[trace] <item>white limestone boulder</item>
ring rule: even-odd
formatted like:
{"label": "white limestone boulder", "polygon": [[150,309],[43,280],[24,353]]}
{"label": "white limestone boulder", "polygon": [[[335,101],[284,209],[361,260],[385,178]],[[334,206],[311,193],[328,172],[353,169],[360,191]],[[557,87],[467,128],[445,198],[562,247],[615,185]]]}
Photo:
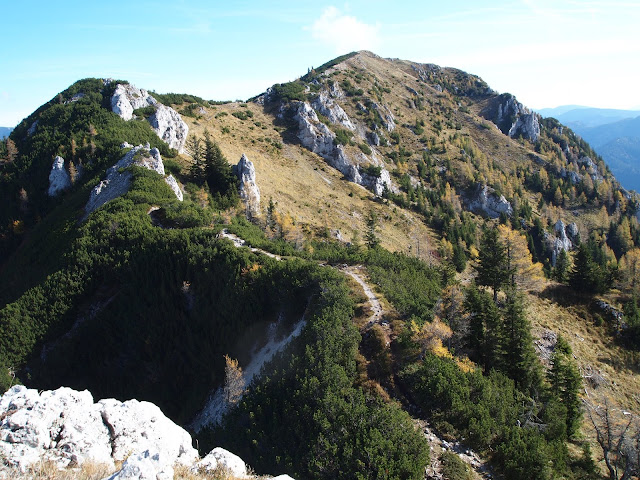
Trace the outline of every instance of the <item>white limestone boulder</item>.
{"label": "white limestone boulder", "polygon": [[211,473],[222,470],[227,472],[236,477],[243,478],[248,477],[246,465],[242,459],[236,455],[220,447],[215,447],[210,453],[197,463],[196,463],[192,469],[195,472],[200,472]]}
{"label": "white limestone boulder", "polygon": [[328,118],[331,123],[339,125],[352,131],[356,130],[355,126],[341,106],[330,97],[327,91],[323,91],[313,100],[313,107],[315,111]]}
{"label": "white limestone boulder", "polygon": [[159,453],[155,451],[145,450],[145,451],[131,456],[124,462],[121,469],[103,480],[172,480],[174,477],[174,472],[172,467],[163,462]]}
{"label": "white limestone boulder", "polygon": [[161,104],[156,105],[156,112],[149,118],[149,122],[154,131],[161,139],[167,143],[169,147],[177,150],[182,154],[188,134],[188,127],[178,112],[171,108]]}
{"label": "white limestone boulder", "polygon": [[498,218],[503,213],[508,216],[512,216],[513,210],[511,205],[503,195],[498,196],[494,190],[486,185],[479,184],[468,203],[469,209],[477,213],[481,213],[491,218]]}
{"label": "white limestone boulder", "polygon": [[148,120],[155,133],[172,148],[177,149],[181,154],[184,150],[184,147],[188,133],[188,127],[178,112],[171,108],[160,103],[144,89],[140,89],[130,84],[118,84],[111,99],[111,103],[112,111],[127,121],[134,119],[134,110],[151,106],[155,108],[155,112],[148,118]]}
{"label": "white limestone boulder", "polygon": [[240,183],[239,192],[241,198],[245,204],[249,212],[254,216],[260,214],[260,192],[256,180],[256,173],[254,164],[243,153],[239,162],[237,165],[233,166],[233,172],[238,178]]}
{"label": "white limestone boulder", "polygon": [[118,84],[115,89],[111,99],[111,103],[112,111],[127,121],[134,118],[134,110],[151,106],[155,106],[158,104],[157,100],[150,95],[146,90],[138,88],[130,84]]}
{"label": "white limestone boulder", "polygon": [[112,399],[106,399],[99,402],[103,422],[110,431],[111,439],[112,457],[116,460],[124,460],[132,452],[142,452],[146,450],[157,451],[167,465],[172,465],[177,462],[182,464],[189,465],[197,459],[197,451],[192,447],[190,434],[167,418],[157,406],[149,402],[139,401],[135,399],[123,402]]}
{"label": "white limestone boulder", "polygon": [[60,156],[55,156],[49,176],[49,187],[47,192],[50,197],[56,196],[61,192],[71,187],[71,178],[65,167],[65,162],[64,158]]}
{"label": "white limestone boulder", "polygon": [[0,400],[0,417],[4,416],[0,426],[0,452],[9,464],[23,471],[28,467],[44,459],[51,460],[61,467],[65,467],[71,463],[80,464],[87,460],[112,466],[111,452],[109,431],[102,421],[100,409],[94,404],[90,391],[79,392],[63,387],[54,391],[46,391],[39,394],[37,390],[29,389],[23,386],[14,386],[4,394]]}

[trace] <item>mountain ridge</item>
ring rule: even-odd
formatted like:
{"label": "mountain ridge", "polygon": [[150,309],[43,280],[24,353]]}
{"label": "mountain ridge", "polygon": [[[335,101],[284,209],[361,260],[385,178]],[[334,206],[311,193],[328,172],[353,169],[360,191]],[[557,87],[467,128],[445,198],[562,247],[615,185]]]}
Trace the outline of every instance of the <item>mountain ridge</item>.
{"label": "mountain ridge", "polygon": [[[527,320],[520,322],[525,346],[521,362],[498,363],[499,372],[482,371],[489,362],[465,332],[480,314],[522,319],[525,298],[534,324],[551,343],[541,350],[570,365],[572,347],[582,370],[594,362],[613,381],[602,387],[629,410],[637,409],[632,392],[639,379],[625,373],[628,360],[615,338],[609,312],[619,312],[635,288],[625,280],[631,255],[640,243],[637,196],[622,189],[604,162],[581,137],[554,119],[543,119],[508,94],[498,94],[477,76],[455,69],[357,52],[335,59],[292,82],[277,84],[248,102],[219,103],[177,93],[151,97],[179,114],[188,127],[184,155],[170,148],[148,120],[161,108],[154,104],[135,109],[127,120],[113,110],[114,92],[125,83],[86,79],[75,84],[21,122],[12,135],[19,154],[3,151],[1,190],[9,208],[2,220],[2,239],[9,255],[0,272],[5,287],[0,317],[3,382],[12,382],[11,371],[39,388],[67,385],[88,388],[97,396],[123,396],[154,400],[175,420],[187,424],[235,366],[246,364],[282,320],[281,334],[309,309],[303,332],[276,357],[219,428],[201,433],[201,446],[220,440],[262,471],[289,471],[301,477],[333,478],[338,473],[391,467],[396,478],[420,478],[429,455],[406,410],[428,412],[438,429],[466,439],[512,479],[527,458],[540,478],[572,474],[582,468],[579,457],[562,450],[569,441],[578,451],[583,444],[566,433],[576,427],[575,398],[547,396],[540,402],[539,420],[554,425],[553,443],[523,422],[517,411],[530,392],[509,366],[523,365],[529,383],[554,381],[536,370]],[[130,188],[80,221],[91,190],[132,146],[140,144],[140,162],[157,153],[185,196],[181,203],[158,172],[129,166]],[[494,298],[470,281],[482,282],[478,267],[505,242],[517,250],[527,272],[510,275],[509,285],[486,283]],[[382,294],[386,318],[369,326],[364,291],[331,266],[338,263],[364,269]],[[239,186],[230,168],[242,158],[254,166],[251,182],[260,188],[257,208],[240,202]],[[53,159],[74,181],[55,198],[46,197]],[[373,464],[349,444],[359,434],[375,453]],[[566,262],[583,263],[588,283],[580,284]],[[507,452],[521,440],[528,443],[518,458],[488,452]],[[601,364],[590,348],[593,343],[616,361]],[[588,345],[570,335],[564,348],[556,332],[580,332]],[[459,411],[472,394],[490,403]],[[442,395],[444,385],[462,385],[454,397]],[[241,247],[225,238],[225,229],[247,243]],[[617,325],[630,340],[636,324]],[[565,464],[547,462],[552,448]],[[606,307],[589,308],[595,293]],[[327,451],[341,450],[339,465]],[[500,233],[487,248],[490,231]],[[510,347],[495,360],[516,353]],[[493,335],[491,322],[480,327]]]}

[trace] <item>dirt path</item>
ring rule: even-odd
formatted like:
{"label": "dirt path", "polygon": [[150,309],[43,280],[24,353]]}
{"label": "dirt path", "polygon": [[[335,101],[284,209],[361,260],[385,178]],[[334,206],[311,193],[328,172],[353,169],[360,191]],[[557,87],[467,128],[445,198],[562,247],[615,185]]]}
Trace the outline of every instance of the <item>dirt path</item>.
{"label": "dirt path", "polygon": [[[448,442],[438,435],[430,426],[426,420],[413,418],[415,425],[423,433],[430,446],[432,463],[427,467],[427,478],[442,479],[441,467],[438,456],[444,451],[448,450],[453,452],[474,470],[474,478],[486,480],[493,478],[492,474],[485,461],[472,451],[459,442]],[[350,266],[344,265],[337,269],[352,278],[362,289],[367,299],[366,303],[372,312],[362,330],[367,331],[377,324],[381,326],[385,335],[388,347],[391,341],[391,329],[384,316],[389,313],[383,307],[375,291],[368,281],[365,267],[361,265]],[[278,338],[274,337],[275,327],[270,334],[267,344],[257,351],[253,352],[251,361],[245,368],[245,386],[249,386],[254,378],[258,377],[261,367],[277,352],[281,350],[294,338],[299,335],[306,322],[303,316],[288,335]],[[223,398],[222,387],[212,393],[204,409],[193,422],[191,427],[198,431],[205,426],[218,423],[229,408]],[[220,232],[219,237],[230,239],[237,248],[248,247],[254,252],[263,254],[279,260],[284,258],[258,248],[252,248],[241,238],[225,229]]]}
{"label": "dirt path", "polygon": [[363,289],[372,312],[367,322],[366,328],[371,328],[375,323],[382,324],[385,312],[376,294],[368,283],[366,282],[362,266],[349,266],[339,269],[343,272],[355,280]]}
{"label": "dirt path", "polygon": [[258,248],[251,247],[247,245],[246,241],[234,234],[227,231],[227,229],[223,229],[218,235],[217,237],[226,238],[232,241],[235,247],[239,248],[245,246],[249,248],[252,252],[256,253],[260,253],[275,259],[279,261],[282,260],[282,257]]}

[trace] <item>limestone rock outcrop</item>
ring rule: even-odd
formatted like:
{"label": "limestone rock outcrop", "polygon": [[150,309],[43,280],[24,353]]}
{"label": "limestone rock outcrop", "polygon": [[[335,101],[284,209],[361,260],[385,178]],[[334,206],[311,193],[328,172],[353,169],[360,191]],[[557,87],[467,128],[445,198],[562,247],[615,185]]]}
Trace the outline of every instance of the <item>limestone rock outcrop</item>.
{"label": "limestone rock outcrop", "polygon": [[501,131],[512,138],[522,137],[532,142],[537,142],[540,136],[540,116],[536,113],[531,111],[521,103],[511,94],[502,94],[494,99],[487,108],[482,111],[480,115],[496,124]]}
{"label": "limestone rock outcrop", "polygon": [[188,133],[188,126],[177,111],[160,103],[145,90],[141,89],[129,84],[118,84],[111,99],[111,103],[112,111],[125,120],[128,121],[134,118],[134,110],[151,106],[155,108],[155,113],[148,118],[149,122],[156,134],[172,148],[177,149],[181,154],[184,150],[184,147]]}
{"label": "limestone rock outcrop", "polygon": [[158,103],[156,99],[149,95],[147,91],[136,87],[130,84],[118,84],[115,89],[111,99],[111,103],[112,111],[128,122],[134,117],[133,111],[140,108],[144,108],[150,106],[156,106]]}
{"label": "limestone rock outcrop", "polygon": [[503,213],[509,216],[511,216],[513,212],[512,206],[503,195],[498,196],[494,190],[485,184],[479,184],[472,196],[468,201],[469,209],[477,213],[484,214],[491,218],[498,218]]}
{"label": "limestone rock outcrop", "polygon": [[241,458],[234,454],[220,447],[216,447],[207,455],[193,466],[191,470],[198,472],[203,471],[207,473],[212,473],[220,469],[226,470],[234,476],[242,478],[247,477],[247,466]]}
{"label": "limestone rock outcrop", "polygon": [[55,156],[49,176],[49,187],[47,193],[50,197],[56,196],[61,192],[71,187],[71,178],[65,167],[65,162],[64,158],[60,156]]}
{"label": "limestone rock outcrop", "polygon": [[[199,473],[230,474],[237,478],[256,478],[248,475],[248,467],[241,458],[219,447],[214,449],[201,460],[192,444],[192,439],[188,432],[170,420],[152,403],[133,400],[122,402],[110,398],[95,403],[90,392],[62,387],[56,390],[39,392],[17,384],[0,397],[0,474],[0,478],[22,477],[43,462],[51,462],[60,469],[82,465],[87,462],[104,465],[115,471],[116,462],[124,462],[119,470],[104,480],[169,480],[173,478],[175,466],[180,465]],[[271,478],[293,480],[288,475]]]}
{"label": "limestone rock outcrop", "polygon": [[370,107],[378,113],[382,122],[384,126],[388,132],[392,132],[396,126],[395,121],[395,117],[386,105],[380,105],[374,102],[372,102]]}
{"label": "limestone rock outcrop", "polygon": [[551,251],[551,265],[555,267],[558,256],[561,251],[570,251],[579,239],[579,231],[576,223],[572,223],[566,226],[562,220],[558,220],[554,226],[554,234],[545,233],[545,239],[547,244],[547,248]]}
{"label": "limestone rock outcrop", "polygon": [[112,399],[94,403],[92,395],[87,391],[79,392],[65,387],[40,393],[36,390],[17,385],[11,388],[0,398],[0,416],[4,418],[0,424],[0,450],[9,464],[23,470],[42,459],[50,460],[62,468],[72,463],[79,464],[89,461],[114,466],[114,461],[122,461],[131,453],[138,453],[148,449],[160,452],[166,465],[170,466],[177,462],[191,465],[197,457],[197,451],[192,447],[190,435],[163,415],[159,408],[151,403],[132,400],[123,403]]}
{"label": "limestone rock outcrop", "polygon": [[188,126],[182,119],[179,113],[173,109],[159,103],[156,107],[156,112],[149,118],[149,122],[158,136],[169,145],[169,147],[178,150],[178,152],[183,153],[188,133]]}
{"label": "limestone rock outcrop", "polygon": [[315,111],[328,118],[331,123],[339,125],[352,131],[354,131],[356,128],[342,107],[332,100],[327,92],[323,91],[314,99],[312,104]]}
{"label": "limestone rock outcrop", "polygon": [[512,138],[516,138],[521,136],[529,140],[534,143],[537,142],[540,137],[540,133],[539,114],[532,112],[534,113],[524,113],[519,115],[507,134]]}
{"label": "limestone rock outcrop", "polygon": [[334,142],[335,136],[328,127],[319,120],[315,111],[308,102],[299,102],[294,115],[294,120],[298,122],[298,131],[297,135],[303,146],[313,152],[328,160],[332,156],[335,147]]}
{"label": "limestone rock outcrop", "polygon": [[253,216],[260,215],[260,192],[256,180],[256,173],[254,164],[243,153],[239,162],[237,165],[233,166],[233,172],[238,178],[240,182],[239,193],[241,198],[245,204],[248,212]]}
{"label": "limestone rock outcrop", "polygon": [[380,175],[376,176],[369,175],[361,171],[360,173],[361,177],[361,184],[366,187],[373,191],[375,195],[382,196],[386,188],[391,189],[391,179],[389,171],[384,168],[381,168]]}
{"label": "limestone rock outcrop", "polygon": [[142,452],[134,454],[128,457],[122,465],[121,469],[103,480],[172,480],[174,477],[174,471],[172,466],[163,462],[159,452],[150,450],[146,450]]}
{"label": "limestone rock outcrop", "polygon": [[165,182],[167,183],[174,193],[179,201],[183,201],[184,195],[183,197],[183,192],[178,182],[171,174],[166,177],[165,178]]}
{"label": "limestone rock outcrop", "polygon": [[[144,146],[140,145],[132,148],[113,166],[108,169],[106,173],[106,178],[93,188],[88,201],[85,207],[85,217],[109,201],[114,199],[128,192],[130,185],[132,174],[126,170],[130,166],[134,165],[146,168],[155,172],[164,177],[165,173],[164,166],[159,152],[157,148],[150,149],[148,144]],[[182,192],[174,177],[170,175],[164,179],[175,193],[177,198],[182,201]]]}
{"label": "limestone rock outcrop", "polygon": [[335,142],[336,135],[323,123],[319,121],[317,114],[313,107],[308,102],[298,102],[294,105],[295,111],[293,117],[298,124],[297,136],[303,146],[325,159],[329,165],[338,170],[344,175],[346,179],[371,189],[377,195],[381,195],[384,190],[384,183],[390,190],[392,186],[389,172],[382,168],[381,176],[367,178],[360,170],[357,163],[348,156],[344,146]]}
{"label": "limestone rock outcrop", "polygon": [[598,169],[598,165],[588,156],[584,156],[579,159],[578,162],[581,166],[584,166],[587,172],[593,180],[602,180],[603,178]]}

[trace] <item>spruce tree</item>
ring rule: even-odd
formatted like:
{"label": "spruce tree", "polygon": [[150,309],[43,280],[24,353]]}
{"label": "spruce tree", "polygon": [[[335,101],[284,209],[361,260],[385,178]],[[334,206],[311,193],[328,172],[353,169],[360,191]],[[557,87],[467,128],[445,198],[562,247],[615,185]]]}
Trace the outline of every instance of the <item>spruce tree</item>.
{"label": "spruce tree", "polygon": [[478,274],[476,279],[477,285],[490,286],[493,290],[493,294],[494,302],[497,302],[498,291],[508,282],[511,273],[507,267],[507,259],[505,247],[499,240],[498,231],[494,228],[487,228],[483,233],[480,244],[478,265],[475,267]]}
{"label": "spruce tree", "polygon": [[569,257],[567,253],[564,249],[561,249],[557,257],[555,266],[552,274],[554,279],[561,283],[565,283],[568,278],[570,263]]}
{"label": "spruce tree", "polygon": [[473,360],[482,365],[485,372],[489,372],[492,368],[502,369],[503,363],[502,321],[498,307],[490,295],[473,285],[468,289],[465,301],[465,307],[470,315],[469,334],[467,340],[467,344],[473,352],[471,356]]}
{"label": "spruce tree", "polygon": [[194,135],[188,138],[185,144],[186,149],[192,160],[192,164],[190,169],[190,173],[194,183],[201,186],[204,182],[206,178],[204,158],[204,146],[202,142],[202,139]]}
{"label": "spruce tree", "polygon": [[577,291],[592,294],[602,292],[605,288],[605,279],[600,267],[596,264],[594,260],[588,244],[582,242],[579,246],[574,259],[574,265],[569,280],[570,286]]}
{"label": "spruce tree", "polygon": [[581,376],[571,355],[571,349],[567,342],[561,337],[558,337],[557,344],[551,359],[552,366],[547,375],[547,380],[549,381],[551,393],[555,396],[566,409],[566,427],[568,436],[571,436],[577,432],[580,425],[582,414],[581,405],[581,401],[579,396],[582,382]]}
{"label": "spruce tree", "polygon": [[205,129],[204,134],[204,153],[205,175],[206,180],[212,193],[217,193],[221,196],[229,196],[235,194],[237,183],[231,167],[218,145],[211,137],[209,132]]}
{"label": "spruce tree", "polygon": [[376,214],[373,210],[370,210],[368,215],[366,219],[366,226],[367,228],[365,237],[367,246],[369,249],[373,249],[379,246],[380,241],[379,240],[376,233],[378,226],[378,218]]}
{"label": "spruce tree", "polygon": [[540,386],[540,370],[532,340],[530,323],[525,314],[522,295],[512,287],[507,293],[505,309],[503,315],[503,330],[502,343],[504,371],[509,377],[513,379],[520,390],[527,393]]}

